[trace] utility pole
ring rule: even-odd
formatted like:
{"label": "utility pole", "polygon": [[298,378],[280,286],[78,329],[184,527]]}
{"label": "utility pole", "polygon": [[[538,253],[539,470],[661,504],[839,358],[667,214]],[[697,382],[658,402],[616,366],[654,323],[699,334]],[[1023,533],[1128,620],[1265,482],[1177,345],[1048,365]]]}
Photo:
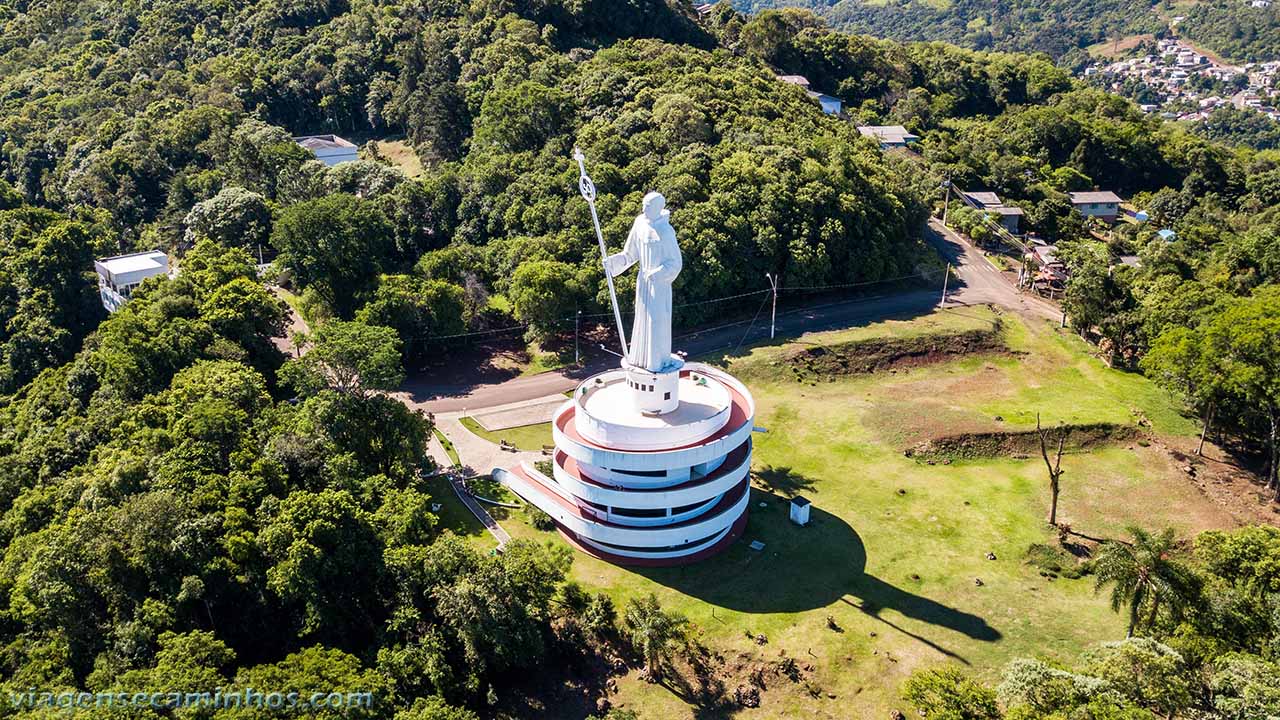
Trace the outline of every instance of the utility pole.
{"label": "utility pole", "polygon": [[579,341],[579,334],[580,322],[582,314],[582,310],[578,310],[575,317],[575,366],[580,364]]}
{"label": "utility pole", "polygon": [[951,265],[952,264],[948,263],[944,275],[944,280],[941,299],[940,308],[945,308],[946,302],[948,284]]}
{"label": "utility pole", "polygon": [[766,273],[766,277],[769,281],[772,289],[772,304],[770,334],[770,340],[774,339],[776,330],[776,305],[778,293],[778,278],[773,276],[769,273]]}

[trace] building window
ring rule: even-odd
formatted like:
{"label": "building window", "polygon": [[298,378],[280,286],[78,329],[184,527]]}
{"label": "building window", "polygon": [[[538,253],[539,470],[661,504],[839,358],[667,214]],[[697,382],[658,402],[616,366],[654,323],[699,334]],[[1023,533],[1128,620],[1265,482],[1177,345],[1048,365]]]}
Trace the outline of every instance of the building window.
{"label": "building window", "polygon": [[664,400],[670,400],[671,398],[671,394],[670,392],[666,392],[665,394],[664,392]]}

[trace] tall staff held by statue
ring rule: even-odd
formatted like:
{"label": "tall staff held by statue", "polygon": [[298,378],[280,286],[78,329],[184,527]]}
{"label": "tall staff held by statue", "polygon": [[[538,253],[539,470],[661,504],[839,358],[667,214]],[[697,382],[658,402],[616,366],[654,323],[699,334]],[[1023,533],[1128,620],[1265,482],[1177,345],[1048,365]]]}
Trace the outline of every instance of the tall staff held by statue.
{"label": "tall staff held by statue", "polygon": [[577,162],[580,170],[579,187],[582,196],[588,203],[598,241],[614,314],[622,350],[622,357],[627,358],[629,354],[625,331],[617,299],[613,276],[609,271],[607,261],[608,253],[599,221],[595,202],[596,194],[594,184],[585,169],[585,157],[579,148],[575,147],[573,157]]}

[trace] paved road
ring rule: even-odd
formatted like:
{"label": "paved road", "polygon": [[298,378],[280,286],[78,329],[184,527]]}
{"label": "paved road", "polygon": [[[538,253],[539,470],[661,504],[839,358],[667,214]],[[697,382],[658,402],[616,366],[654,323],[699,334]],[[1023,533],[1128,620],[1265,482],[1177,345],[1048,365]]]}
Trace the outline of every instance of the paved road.
{"label": "paved road", "polygon": [[[617,358],[606,354],[590,358],[584,368],[558,371],[494,382],[466,385],[433,383],[430,378],[411,378],[397,396],[410,406],[430,412],[453,414],[538,398],[572,390],[583,378],[617,365]],[[925,233],[926,240],[957,270],[948,290],[947,306],[991,304],[1037,319],[1056,321],[1061,313],[1053,305],[1037,297],[1020,293],[971,245],[936,221],[931,219]],[[889,318],[928,313],[938,306],[941,297],[940,290],[910,290],[805,308],[787,309],[781,304],[776,324],[779,337],[794,337],[806,332],[852,327]],[[767,307],[753,325],[749,321],[675,337],[675,346],[693,357],[716,353],[724,354],[769,337]]]}
{"label": "paved road", "polygon": [[1008,278],[991,264],[980,251],[935,218],[931,218],[926,229],[925,238],[957,271],[959,289],[954,293],[948,291],[948,305],[952,302],[967,305],[989,304],[1016,312],[1031,320],[1061,321],[1061,311],[1056,305],[1034,294],[1019,292],[1010,282]]}

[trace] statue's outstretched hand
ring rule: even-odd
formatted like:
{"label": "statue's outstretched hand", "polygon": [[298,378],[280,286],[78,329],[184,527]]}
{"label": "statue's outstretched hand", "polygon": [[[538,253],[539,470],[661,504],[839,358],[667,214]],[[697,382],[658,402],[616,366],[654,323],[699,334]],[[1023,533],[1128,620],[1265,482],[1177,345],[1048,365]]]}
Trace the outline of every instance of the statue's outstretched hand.
{"label": "statue's outstretched hand", "polygon": [[604,262],[606,270],[611,277],[615,277],[623,272],[632,265],[634,261],[625,253],[619,253],[606,257]]}

